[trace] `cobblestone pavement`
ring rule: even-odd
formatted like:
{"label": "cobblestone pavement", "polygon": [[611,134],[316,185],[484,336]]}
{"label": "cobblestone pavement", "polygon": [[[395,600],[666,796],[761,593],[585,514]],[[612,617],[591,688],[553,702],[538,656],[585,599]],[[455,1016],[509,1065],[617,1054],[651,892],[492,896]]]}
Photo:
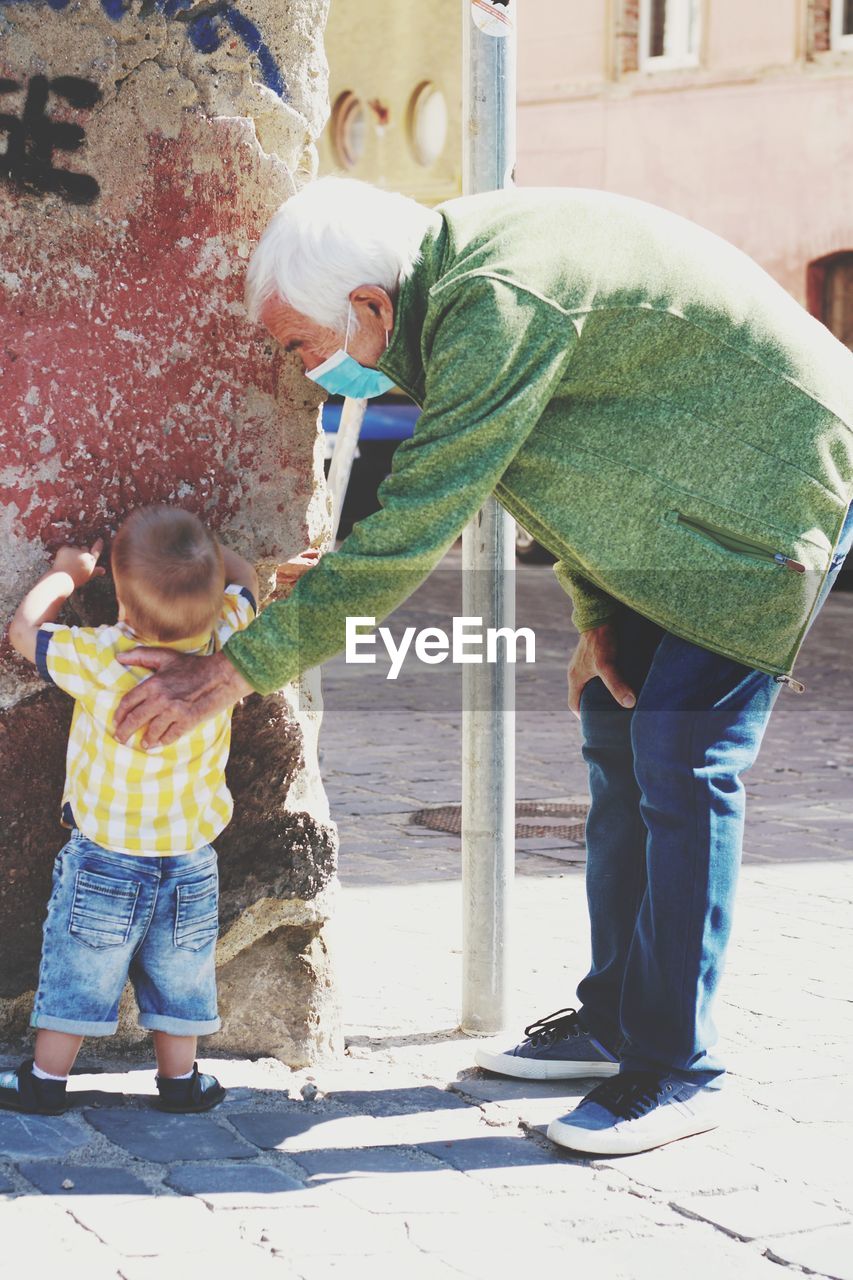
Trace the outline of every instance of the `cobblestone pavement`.
{"label": "cobblestone pavement", "polygon": [[[783,1270],[853,1280],[853,1132],[851,960],[846,938],[853,896],[852,595],[831,598],[797,668],[808,694],[782,694],[760,760],[749,778],[751,805],[738,913],[719,1021],[731,1068],[729,1121],[722,1129],[644,1155],[608,1160],[574,1160],[543,1137],[548,1120],[573,1106],[584,1087],[503,1081],[470,1068],[472,1041],[458,1032],[460,957],[459,839],[411,824],[414,811],[459,800],[459,681],[443,669],[404,668],[397,682],[385,681],[382,669],[330,663],[325,674],[324,772],[342,837],[342,891],[335,933],[348,1047],[342,1061],[295,1074],[275,1061],[203,1061],[231,1089],[224,1105],[205,1117],[172,1117],[149,1110],[153,1072],[122,1067],[72,1078],[73,1112],[53,1119],[0,1114],[0,1249],[35,1276],[168,1280],[196,1269],[209,1280],[350,1277],[501,1280],[550,1265],[566,1276],[585,1266],[607,1280],[774,1279]],[[581,847],[543,836],[519,842],[511,956],[513,1041],[525,1022],[570,1003],[588,957]],[[584,801],[585,783],[576,723],[564,708],[565,662],[571,639],[567,605],[549,570],[526,567],[519,572],[518,622],[537,631],[537,666],[518,669],[518,798]],[[460,611],[456,552],[390,625],[443,626]]]}

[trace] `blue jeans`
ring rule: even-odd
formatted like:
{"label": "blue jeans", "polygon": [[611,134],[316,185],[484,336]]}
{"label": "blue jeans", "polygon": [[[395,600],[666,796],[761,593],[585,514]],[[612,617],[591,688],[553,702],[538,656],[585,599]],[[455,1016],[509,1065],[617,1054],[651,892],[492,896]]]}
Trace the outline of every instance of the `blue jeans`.
{"label": "blue jeans", "polygon": [[[583,753],[588,765],[591,799],[587,830],[587,895],[591,924],[592,966],[578,988],[582,1020],[593,1034],[621,1052],[622,1069],[668,1072],[705,1084],[723,1073],[723,1067],[711,1051],[716,1039],[711,1007],[722,975],[741,857],[745,810],[742,774],[755,762],[780,686],[773,678],[676,637],[628,609],[621,610],[617,623],[619,668],[638,695],[634,710],[621,708],[598,678],[586,685],[581,700]],[[853,505],[815,611],[821,607],[853,541]]]}
{"label": "blue jeans", "polygon": [[218,880],[216,851],[209,845],[193,853],[159,857],[145,857],[106,850],[75,830],[55,860],[52,891],[48,904],[39,979],[30,1025],[83,1036],[106,1036],[116,1032],[120,995],[129,976],[133,985],[139,1010],[139,1026],[180,1036],[208,1034],[218,1029],[214,949],[218,931]]}

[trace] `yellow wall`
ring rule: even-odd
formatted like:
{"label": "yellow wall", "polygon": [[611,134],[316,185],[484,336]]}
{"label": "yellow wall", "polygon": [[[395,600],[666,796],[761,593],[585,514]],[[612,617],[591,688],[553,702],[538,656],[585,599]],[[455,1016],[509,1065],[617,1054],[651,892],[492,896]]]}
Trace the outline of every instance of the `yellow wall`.
{"label": "yellow wall", "polygon": [[[363,0],[332,0],[325,41],[330,73],[330,98],[334,111],[319,144],[321,171],[363,179],[433,204],[461,194],[461,146],[462,6],[458,0]],[[413,92],[427,80],[443,92],[448,108],[447,142],[443,154],[427,168],[416,161],[409,139],[409,113]],[[363,158],[353,168],[345,168],[333,146],[335,105],[346,92],[355,94],[362,102],[367,123]],[[387,111],[387,124],[381,119]]]}

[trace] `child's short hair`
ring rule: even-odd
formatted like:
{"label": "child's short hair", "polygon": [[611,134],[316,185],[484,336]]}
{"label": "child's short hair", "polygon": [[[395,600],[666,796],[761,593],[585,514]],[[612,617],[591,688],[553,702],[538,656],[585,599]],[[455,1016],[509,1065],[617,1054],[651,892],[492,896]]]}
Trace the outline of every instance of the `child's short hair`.
{"label": "child's short hair", "polygon": [[134,511],[121,526],[113,543],[111,561],[119,595],[130,625],[143,638],[165,642],[189,638],[210,630],[221,608],[225,583],[222,553],[216,540],[194,514],[162,504],[155,504]]}

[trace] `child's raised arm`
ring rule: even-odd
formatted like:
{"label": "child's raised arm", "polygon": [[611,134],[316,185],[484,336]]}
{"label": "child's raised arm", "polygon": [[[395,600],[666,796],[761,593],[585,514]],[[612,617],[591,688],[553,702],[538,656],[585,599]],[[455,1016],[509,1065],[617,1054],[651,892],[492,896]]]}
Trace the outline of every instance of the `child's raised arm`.
{"label": "child's raised arm", "polygon": [[224,564],[226,585],[233,584],[246,587],[251,593],[256,603],[259,595],[259,580],[253,565],[234,551],[220,543]]}
{"label": "child's raised arm", "polygon": [[67,546],[61,547],[55,557],[53,566],[31,589],[18,607],[9,628],[10,644],[28,661],[35,663],[37,633],[42,624],[56,619],[62,606],[77,588],[86,584],[92,577],[104,575],[105,569],[96,565],[103,549],[103,539],[97,539],[90,549]]}

